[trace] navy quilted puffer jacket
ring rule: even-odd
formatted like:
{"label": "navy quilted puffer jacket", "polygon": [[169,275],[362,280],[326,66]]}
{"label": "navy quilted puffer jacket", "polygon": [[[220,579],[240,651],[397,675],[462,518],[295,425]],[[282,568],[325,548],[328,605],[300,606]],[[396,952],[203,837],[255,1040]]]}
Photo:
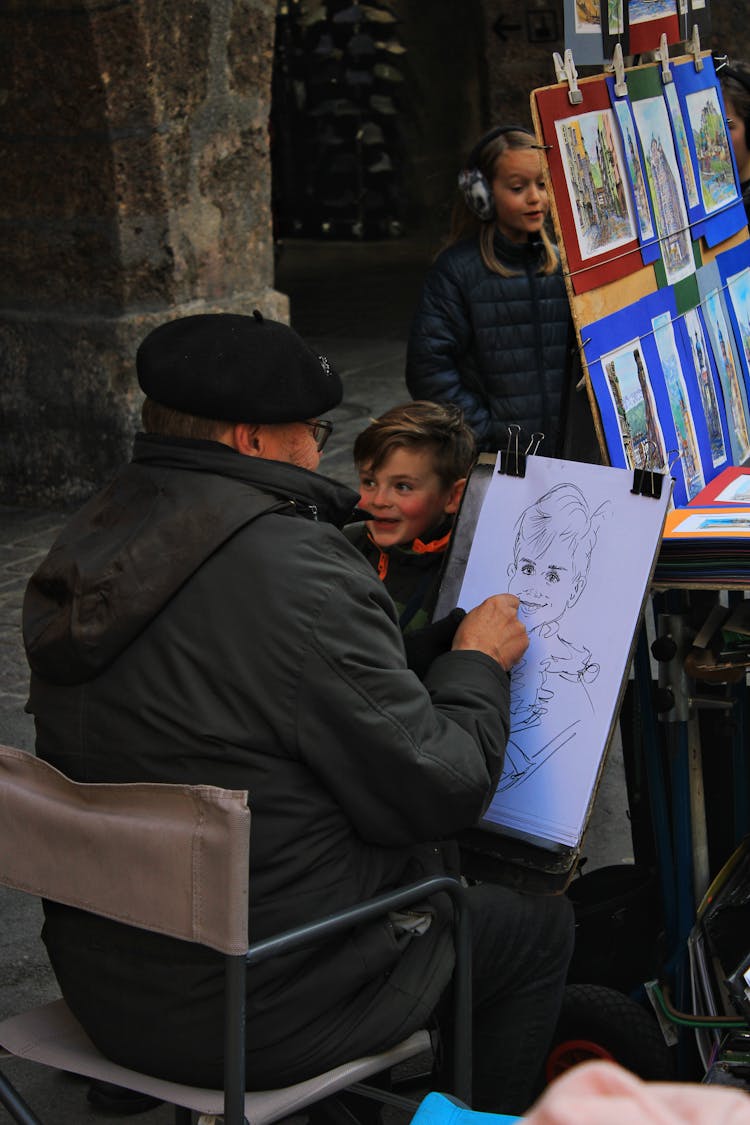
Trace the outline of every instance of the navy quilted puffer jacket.
{"label": "navy quilted puffer jacket", "polygon": [[562,272],[547,276],[537,273],[545,251],[539,239],[522,244],[511,243],[497,231],[494,242],[498,257],[518,272],[507,278],[488,270],[482,260],[476,236],[455,243],[440,254],[427,275],[408,343],[406,379],[412,398],[454,403],[462,408],[482,450],[494,451],[507,445],[507,424],[518,423],[527,437],[536,430],[546,434],[540,452],[550,456],[559,451],[561,411],[569,359],[570,312]]}

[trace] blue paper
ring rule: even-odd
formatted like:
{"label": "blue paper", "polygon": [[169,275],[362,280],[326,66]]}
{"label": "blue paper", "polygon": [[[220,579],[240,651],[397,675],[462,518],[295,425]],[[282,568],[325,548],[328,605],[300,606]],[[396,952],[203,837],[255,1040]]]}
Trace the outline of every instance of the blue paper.
{"label": "blue paper", "polygon": [[726,304],[723,280],[717,260],[699,268],[697,275],[702,309],[723,393],[732,453],[732,463],[738,465],[743,464],[750,454],[750,417],[745,373],[746,367],[741,358],[737,346],[730,316]]}
{"label": "blue paper", "polygon": [[611,77],[606,77],[606,83],[609,91],[611,103],[618,123],[627,172],[632,203],[637,222],[643,264],[649,264],[661,258],[660,243],[657,236],[655,219],[649,191],[647,185],[644,161],[640,141],[633,117],[629,98],[625,95],[619,98],[614,92],[615,80]]}
{"label": "blue paper", "polygon": [[747,220],[742,203],[735,157],[726,125],[726,115],[721,88],[711,56],[705,56],[702,70],[697,70],[693,61],[671,66],[673,81],[685,126],[685,136],[699,190],[699,205],[688,210],[694,237],[702,235],[710,247],[716,245],[745,227]]}

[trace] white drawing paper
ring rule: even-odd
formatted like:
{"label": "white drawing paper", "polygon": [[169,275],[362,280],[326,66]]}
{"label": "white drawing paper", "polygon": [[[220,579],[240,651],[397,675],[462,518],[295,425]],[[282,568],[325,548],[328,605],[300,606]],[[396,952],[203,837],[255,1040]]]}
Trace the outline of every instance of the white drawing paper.
{"label": "white drawing paper", "polygon": [[534,456],[527,458],[525,478],[493,472],[477,523],[457,604],[468,610],[495,593],[512,592],[520,599],[519,615],[528,629],[530,644],[524,659],[511,673],[511,728],[503,774],[482,824],[571,846],[578,844],[610,733],[669,500],[667,481],[660,499],[632,494],[633,471]]}

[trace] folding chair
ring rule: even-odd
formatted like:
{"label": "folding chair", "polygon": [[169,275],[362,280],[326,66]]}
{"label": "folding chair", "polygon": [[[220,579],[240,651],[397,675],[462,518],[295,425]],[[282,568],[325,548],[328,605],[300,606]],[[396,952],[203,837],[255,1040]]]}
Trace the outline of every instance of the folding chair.
{"label": "folding chair", "polygon": [[[453,901],[456,950],[454,1094],[470,1105],[471,1076],[470,926],[460,882],[448,877],[429,878],[248,946],[248,891],[250,815],[246,792],[175,784],[82,784],[73,782],[52,766],[21,750],[0,746],[0,884],[149,930],[204,945],[225,955],[225,1029],[224,1090],[209,1090],[165,1081],[113,1064],[97,1051],[62,999],[0,1021],[0,1054],[9,1054],[155,1096],[175,1107],[175,1125],[190,1125],[194,1114],[223,1116],[225,1125],[266,1125],[344,1089],[416,1110],[419,1105],[362,1084],[362,1080],[430,1049],[430,1034],[422,1029],[388,1051],[349,1062],[299,1084],[279,1089],[245,1093],[245,967],[446,891]],[[0,1071],[0,1102],[20,1125],[43,1125],[9,1080]]]}

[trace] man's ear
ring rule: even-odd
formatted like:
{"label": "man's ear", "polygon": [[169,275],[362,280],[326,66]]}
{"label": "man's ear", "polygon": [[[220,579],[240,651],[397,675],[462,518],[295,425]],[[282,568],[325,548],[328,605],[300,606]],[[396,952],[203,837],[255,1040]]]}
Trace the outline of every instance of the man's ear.
{"label": "man's ear", "polygon": [[449,491],[448,499],[444,507],[445,514],[453,514],[457,511],[460,504],[467,481],[466,476],[454,482]]}
{"label": "man's ear", "polygon": [[263,427],[247,423],[235,423],[231,431],[231,445],[238,452],[246,456],[262,457],[264,448],[263,433]]}

